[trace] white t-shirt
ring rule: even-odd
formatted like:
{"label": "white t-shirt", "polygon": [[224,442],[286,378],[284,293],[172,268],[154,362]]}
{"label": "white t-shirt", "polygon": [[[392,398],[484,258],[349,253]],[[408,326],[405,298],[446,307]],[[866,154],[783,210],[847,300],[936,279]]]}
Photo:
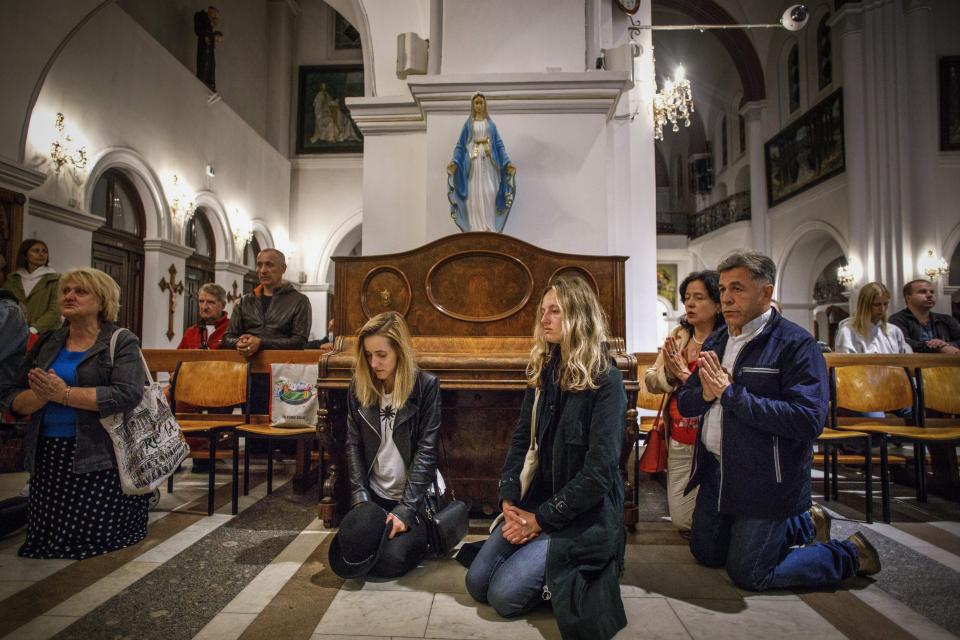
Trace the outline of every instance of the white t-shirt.
{"label": "white t-shirt", "polygon": [[[771,310],[768,309],[765,313],[744,325],[739,336],[729,335],[721,365],[725,371],[732,372],[738,356],[747,343],[760,334],[771,316]],[[708,451],[719,456],[721,452],[723,407],[718,397],[704,416],[701,427],[702,431],[701,438]]]}
{"label": "white t-shirt", "polygon": [[370,476],[370,487],[381,497],[389,500],[398,501],[402,498],[406,483],[407,473],[406,467],[393,438],[393,429],[396,416],[396,412],[392,405],[392,394],[384,394],[380,400],[381,442],[373,464]]}
{"label": "white t-shirt", "polygon": [[841,321],[835,341],[835,352],[840,353],[881,354],[907,354],[912,353],[912,349],[906,342],[901,329],[888,321],[885,333],[880,322],[872,326],[867,337],[860,334],[854,327],[852,318],[848,318]]}

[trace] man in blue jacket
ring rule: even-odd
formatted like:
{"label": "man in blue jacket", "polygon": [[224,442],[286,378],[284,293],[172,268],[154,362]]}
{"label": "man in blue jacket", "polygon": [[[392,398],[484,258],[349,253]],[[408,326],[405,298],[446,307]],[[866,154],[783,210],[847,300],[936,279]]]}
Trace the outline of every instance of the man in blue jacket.
{"label": "man in blue jacket", "polygon": [[877,551],[859,532],[843,541],[829,539],[829,517],[816,506],[817,524],[811,514],[812,445],[821,433],[828,409],[829,394],[826,364],[812,335],[770,308],[777,267],[770,258],[754,252],[735,252],[718,265],[722,311],[727,324],[706,340],[695,371],[679,391],[678,402],[681,415],[702,418],[688,491],[699,484],[690,544],[691,552],[702,565],[723,566],[738,587],[756,591],[797,587],[820,587],[835,584],[855,574],[872,574],[881,570]]}

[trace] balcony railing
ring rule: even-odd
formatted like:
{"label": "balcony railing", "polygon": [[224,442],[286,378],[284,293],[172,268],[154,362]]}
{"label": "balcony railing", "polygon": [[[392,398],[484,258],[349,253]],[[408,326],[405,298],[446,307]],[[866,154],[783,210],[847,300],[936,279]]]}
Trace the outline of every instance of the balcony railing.
{"label": "balcony railing", "polygon": [[686,211],[659,211],[657,214],[657,235],[672,234],[686,235],[690,216]]}
{"label": "balcony railing", "polygon": [[690,216],[687,233],[691,240],[738,221],[751,220],[750,192],[746,191],[734,194],[725,199]]}

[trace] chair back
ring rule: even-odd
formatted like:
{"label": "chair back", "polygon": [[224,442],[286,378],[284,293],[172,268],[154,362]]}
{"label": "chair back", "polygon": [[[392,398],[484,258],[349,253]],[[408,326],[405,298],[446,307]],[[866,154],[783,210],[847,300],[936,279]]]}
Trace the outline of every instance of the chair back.
{"label": "chair back", "polygon": [[837,366],[833,369],[835,376],[835,400],[838,407],[858,412],[896,411],[914,405],[913,387],[905,370],[901,367],[870,365]]}
{"label": "chair back", "polygon": [[932,367],[919,370],[922,376],[924,409],[928,409],[947,414],[960,415],[960,367]]}
{"label": "chair back", "polygon": [[638,394],[637,407],[655,412],[659,410],[664,394],[656,394],[648,391],[645,384],[641,381]]}
{"label": "chair back", "polygon": [[178,365],[173,378],[171,395],[174,403],[178,401],[191,405],[199,409],[210,408],[220,408],[241,405],[246,414],[249,364],[225,361],[184,361]]}

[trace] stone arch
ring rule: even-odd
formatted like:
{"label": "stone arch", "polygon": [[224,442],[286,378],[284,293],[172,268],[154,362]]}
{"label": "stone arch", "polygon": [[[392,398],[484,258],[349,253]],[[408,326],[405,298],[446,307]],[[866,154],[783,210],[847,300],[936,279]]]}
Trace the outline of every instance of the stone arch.
{"label": "stone arch", "polygon": [[359,33],[361,41],[361,50],[363,59],[365,94],[368,97],[376,95],[376,84],[374,58],[374,49],[372,43],[368,16],[362,0],[323,0],[330,6],[344,17]]}
{"label": "stone arch", "polygon": [[358,209],[341,222],[330,236],[322,251],[316,270],[317,282],[328,282],[332,266],[332,258],[340,247],[344,240],[361,230],[363,219],[363,209]]}
{"label": "stone arch", "polygon": [[[763,68],[753,44],[745,31],[738,29],[720,29],[711,31],[731,57],[740,78],[744,99],[748,102],[765,99],[766,93]],[[657,7],[672,9],[689,17],[696,23],[707,24],[736,24],[742,22],[735,19],[714,0],[658,0]]]}
{"label": "stone arch", "polygon": [[785,316],[813,333],[814,327],[814,311],[813,290],[817,277],[830,262],[841,256],[849,258],[849,249],[845,240],[836,228],[824,221],[811,221],[801,225],[790,234],[791,240],[775,262],[777,267],[777,282],[774,288],[774,298],[780,302]]}
{"label": "stone arch", "polygon": [[251,219],[251,225],[253,229],[253,233],[259,243],[261,250],[269,248],[278,248],[275,243],[272,233],[264,220],[257,218]]}
{"label": "stone arch", "polygon": [[160,179],[141,154],[132,149],[123,147],[111,147],[103,151],[94,162],[84,185],[83,207],[86,212],[91,210],[94,190],[98,180],[107,170],[112,168],[121,170],[130,178],[137,190],[144,207],[146,222],[145,237],[171,240],[172,224],[171,217]]}
{"label": "stone arch", "polygon": [[204,190],[194,194],[194,202],[198,208],[202,207],[207,213],[207,218],[210,222],[216,236],[216,246],[217,252],[216,261],[227,261],[238,262],[236,255],[236,249],[226,210],[223,205],[213,192]]}

